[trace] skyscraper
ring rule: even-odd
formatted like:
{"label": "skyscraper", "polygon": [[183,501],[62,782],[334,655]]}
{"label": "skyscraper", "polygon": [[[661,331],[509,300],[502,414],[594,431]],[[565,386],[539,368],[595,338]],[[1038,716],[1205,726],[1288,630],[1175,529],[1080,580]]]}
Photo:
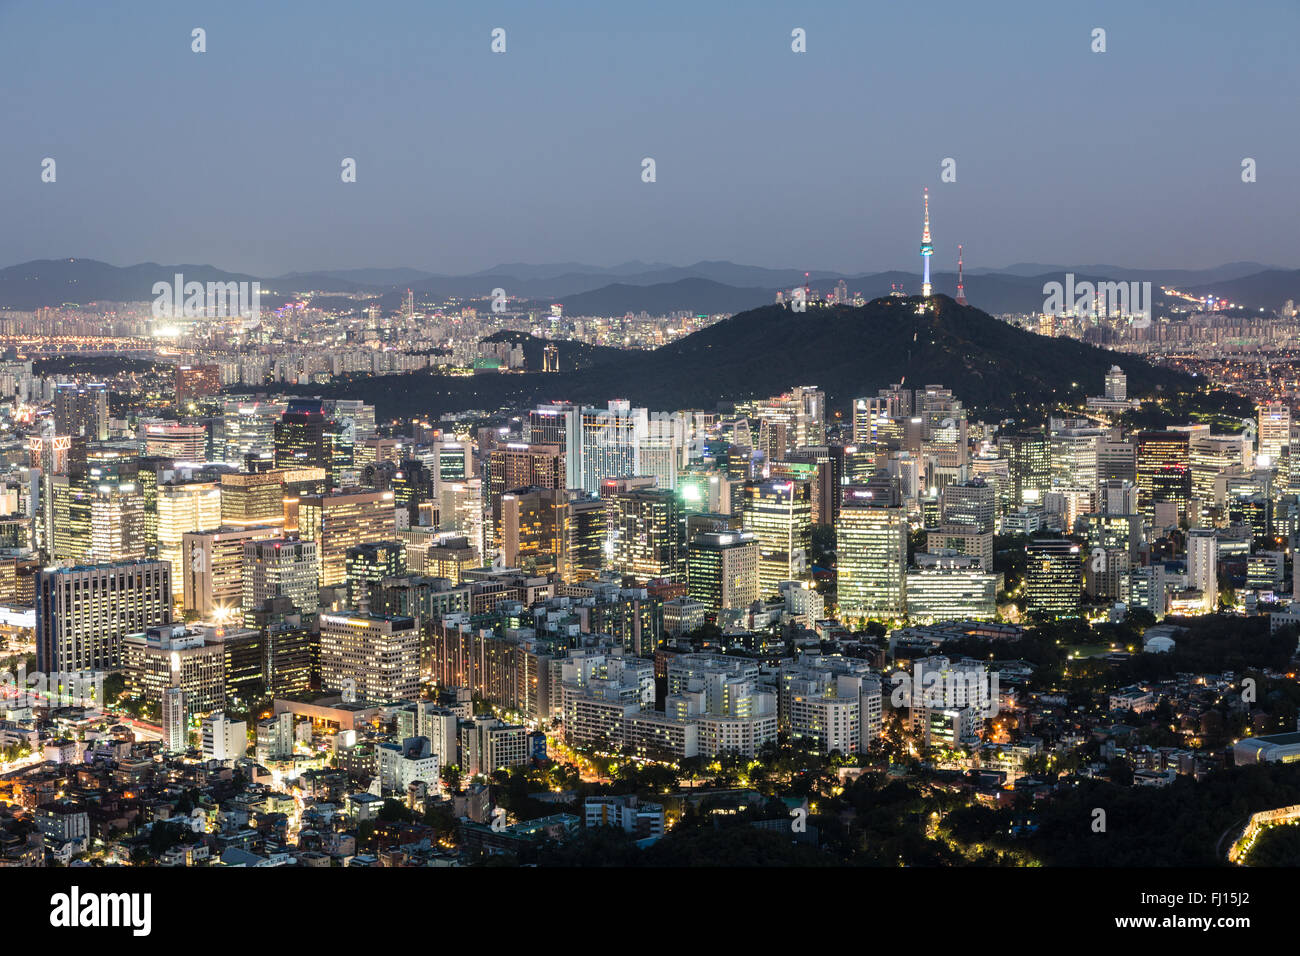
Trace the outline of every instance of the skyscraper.
{"label": "skyscraper", "polygon": [[1292,414],[1289,406],[1282,402],[1269,402],[1258,405],[1258,456],[1265,460],[1260,462],[1260,466],[1277,465],[1289,449]]}
{"label": "skyscraper", "polygon": [[492,551],[500,549],[502,540],[502,499],[507,491],[532,487],[563,491],[565,478],[564,447],[558,444],[534,444],[511,442],[494,447],[485,455],[485,516],[490,522]]}
{"label": "skyscraper", "polygon": [[276,696],[303,693],[309,689],[318,645],[317,637],[288,597],[282,597],[269,600],[245,612],[244,625],[260,632],[263,658],[262,680],[266,693]]}
{"label": "skyscraper", "polygon": [[1175,520],[1185,514],[1191,494],[1190,442],[1188,433],[1176,431],[1144,431],[1137,434],[1136,468],[1142,513],[1149,523],[1155,524],[1157,504],[1169,503],[1173,506]]}
{"label": "skyscraper", "polygon": [[648,411],[644,408],[633,408],[626,400],[611,400],[606,408],[587,407],[581,410],[579,451],[581,465],[579,475],[581,488],[589,494],[599,493],[602,481],[608,478],[623,478],[641,474],[640,455],[642,444],[648,433]]}
{"label": "skyscraper", "polygon": [[759,574],[760,589],[763,596],[775,594],[781,581],[801,579],[808,573],[812,518],[811,491],[807,482],[774,480],[761,482],[747,482],[744,487],[742,521],[743,530],[754,534],[758,541],[760,555]]}
{"label": "skyscraper", "polygon": [[180,565],[173,567],[173,576],[182,582],[183,608],[204,617],[214,616],[220,621],[237,620],[243,599],[244,555],[246,543],[276,538],[279,533],[279,528],[250,526],[239,528],[224,527],[213,530],[187,532],[183,534]]}
{"label": "skyscraper", "polygon": [[685,583],[685,551],[682,538],[681,505],[674,492],[661,489],[637,489],[609,495],[606,499],[609,542],[607,567],[633,578],[642,585],[653,579],[662,577]]}
{"label": "skyscraper", "polygon": [[173,580],[180,580],[182,563],[186,558],[183,548],[183,538],[186,532],[213,530],[221,527],[221,493],[218,484],[212,481],[197,482],[174,482],[160,484],[157,489],[157,542],[159,559],[170,562],[173,568]]}
{"label": "skyscraper", "polygon": [[530,574],[547,574],[560,570],[563,562],[563,552],[568,543],[568,492],[553,488],[528,487],[511,490],[502,495],[500,503],[501,559],[506,567],[519,568]]}
{"label": "skyscraper", "polygon": [[315,542],[318,549],[320,587],[342,584],[346,578],[346,560],[348,548],[365,542],[391,540],[395,537],[396,525],[393,492],[374,492],[352,489],[323,495],[308,495],[301,498],[299,504],[299,533],[302,539]]}
{"label": "skyscraper", "polygon": [[367,614],[322,613],[320,617],[321,688],[326,691],[352,690],[357,700],[382,702],[405,698],[417,698],[419,694],[420,630],[412,617]]}
{"label": "skyscraper", "polygon": [[379,591],[384,578],[397,577],[406,572],[405,545],[397,541],[372,541],[350,547],[347,551],[346,556],[348,606],[353,609],[366,611],[380,606]]}
{"label": "skyscraper", "polygon": [[108,387],[101,383],[90,383],[82,384],[71,383],[55,385],[53,400],[55,434],[69,436],[83,447],[86,443],[103,441],[108,438]]}
{"label": "skyscraper", "polygon": [[294,607],[305,613],[314,613],[318,607],[319,587],[318,550],[316,542],[287,539],[246,540],[243,547],[242,604],[245,611],[259,607],[268,601],[283,597],[289,599]]}
{"label": "skyscraper", "polygon": [[123,666],[122,643],[127,634],[141,633],[149,627],[170,622],[172,607],[171,566],[161,561],[128,561],[67,568],[47,568],[36,575],[36,625],[37,669],[48,674],[81,670],[115,670]]}
{"label": "skyscraper", "polygon": [[170,686],[163,691],[161,708],[164,738],[163,743],[165,750],[171,752],[182,752],[188,748],[188,715],[186,711],[183,690],[178,686]]}
{"label": "skyscraper", "polygon": [[578,496],[572,499],[568,505],[567,538],[562,554],[561,575],[566,582],[572,583],[597,577],[605,565],[605,543],[607,539],[606,502],[599,498]]}
{"label": "skyscraper", "polygon": [[1030,615],[1046,619],[1079,616],[1081,599],[1083,560],[1080,546],[1069,539],[1047,537],[1033,539],[1026,545],[1027,561],[1025,576],[1025,589],[1027,600],[1027,611]]}
{"label": "skyscraper", "polygon": [[340,471],[352,467],[352,445],[346,441],[343,427],[337,422],[327,418],[323,402],[318,399],[296,399],[291,401],[274,429],[275,461],[276,468],[297,468],[308,466],[323,467],[331,477],[331,484],[337,485]]}
{"label": "skyscraper", "polygon": [[175,422],[155,422],[146,425],[144,430],[145,454],[167,458],[182,462],[205,462],[208,458],[208,430],[204,425]]}
{"label": "skyscraper", "polygon": [[1217,573],[1218,541],[1214,529],[1194,529],[1188,533],[1187,544],[1187,569],[1188,583],[1191,588],[1201,591],[1203,596],[1203,606],[1206,612],[1211,612],[1216,608],[1218,601]]}
{"label": "skyscraper", "polygon": [[1051,487],[1051,449],[1049,436],[1041,432],[1024,432],[1015,434],[999,436],[997,442],[999,456],[1008,459],[1012,503],[1017,507],[1042,504],[1044,496]]}
{"label": "skyscraper", "polygon": [[239,473],[221,474],[220,485],[221,519],[223,525],[236,527],[273,525],[282,528],[284,524],[285,471],[274,469],[263,472],[247,474]]}
{"label": "skyscraper", "polygon": [[146,516],[142,489],[137,482],[83,473],[72,475],[53,475],[48,477],[46,502],[47,549],[51,558],[89,564],[141,559],[147,556]]}
{"label": "skyscraper", "polygon": [[840,512],[836,522],[837,592],[841,615],[852,618],[870,617],[890,619],[900,617],[906,612],[906,570],[909,527],[905,510],[880,500],[871,490],[861,486],[847,486],[844,490]]}
{"label": "skyscraper", "polygon": [[707,532],[693,536],[690,542],[687,563],[688,592],[691,598],[703,604],[710,612],[746,608],[759,598],[759,548],[756,536],[748,532]]}

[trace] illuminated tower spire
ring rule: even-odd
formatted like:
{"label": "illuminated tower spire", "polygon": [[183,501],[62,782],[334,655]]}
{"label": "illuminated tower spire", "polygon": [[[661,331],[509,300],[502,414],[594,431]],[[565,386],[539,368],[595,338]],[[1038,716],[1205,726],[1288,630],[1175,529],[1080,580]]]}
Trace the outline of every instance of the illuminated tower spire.
{"label": "illuminated tower spire", "polygon": [[923,273],[922,296],[927,298],[931,296],[932,288],[930,280],[930,258],[933,254],[928,206],[928,187],[924,191],[924,227],[920,252],[923,259]]}
{"label": "illuminated tower spire", "polygon": [[962,249],[962,245],[958,244],[958,280],[956,302],[963,306],[968,304],[964,292],[963,272]]}

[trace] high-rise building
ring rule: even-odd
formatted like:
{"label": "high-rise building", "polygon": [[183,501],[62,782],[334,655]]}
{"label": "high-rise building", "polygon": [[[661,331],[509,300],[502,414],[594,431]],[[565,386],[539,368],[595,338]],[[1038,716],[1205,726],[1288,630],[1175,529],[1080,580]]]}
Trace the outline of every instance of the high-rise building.
{"label": "high-rise building", "polygon": [[970,558],[984,571],[992,571],[994,555],[994,533],[992,529],[985,531],[977,531],[974,527],[964,524],[941,524],[936,528],[928,530],[926,537],[926,548],[928,552],[935,553],[946,551],[952,551]]}
{"label": "high-rise building", "polygon": [[377,430],[374,406],[357,399],[335,399],[326,404],[327,415],[339,424],[343,432],[343,440],[349,447],[358,446],[376,436]]}
{"label": "high-rise building", "polygon": [[892,396],[858,398],[854,400],[852,427],[852,442],[857,446],[874,450],[877,441],[881,438],[882,430],[887,430],[894,419],[902,416],[898,411],[899,404],[896,395]]}
{"label": "high-rise building", "polygon": [[201,632],[188,630],[183,623],[153,626],[126,637],[123,643],[123,665],[127,690],[160,708],[169,689],[178,688],[182,691],[187,717],[200,716],[226,707],[226,691],[224,649],[220,642],[206,640]]}
{"label": "high-rise building", "polygon": [[40,435],[30,436],[27,443],[29,467],[40,470],[45,476],[68,473],[71,463],[72,436],[56,434],[48,429]]}
{"label": "high-rise building", "polygon": [[244,586],[244,556],[246,543],[274,539],[280,534],[279,528],[250,526],[239,528],[222,527],[214,530],[183,533],[180,564],[173,566],[173,576],[181,580],[184,610],[205,617],[214,617],[220,622],[237,619],[242,606]]}
{"label": "high-rise building", "polygon": [[222,386],[219,365],[177,365],[174,382],[176,408],[181,409],[197,398],[219,394]]}
{"label": "high-rise building", "polygon": [[575,497],[568,504],[567,538],[562,553],[562,563],[560,573],[564,581],[571,583],[597,577],[605,566],[608,535],[605,500],[594,497]]}
{"label": "high-rise building", "polygon": [[80,565],[139,559],[147,556],[146,518],[143,491],[138,482],[102,479],[86,471],[72,475],[49,475],[46,482],[47,551],[53,560],[72,560]]}
{"label": "high-rise building", "polygon": [[1027,611],[1030,615],[1047,619],[1079,616],[1081,601],[1083,560],[1080,546],[1075,542],[1065,538],[1044,537],[1030,540],[1026,546],[1027,562],[1024,581],[1027,600]]}
{"label": "high-rise building", "polygon": [[1164,563],[1141,567],[1131,567],[1121,579],[1121,588],[1120,599],[1126,603],[1129,608],[1143,608],[1151,612],[1158,620],[1165,615],[1168,603]]}
{"label": "high-rise building", "polygon": [[1136,515],[1139,511],[1139,491],[1132,480],[1111,479],[1103,482],[1099,489],[1098,504],[1098,512],[1108,515]]}
{"label": "high-rise building", "polygon": [[460,747],[464,771],[471,774],[489,774],[498,769],[525,765],[529,761],[528,728],[521,725],[508,725],[498,719],[487,717],[480,717],[460,724]]}
{"label": "high-rise building", "polygon": [[606,498],[609,549],[607,567],[621,574],[635,578],[639,585],[656,578],[666,578],[681,582],[685,580],[685,553],[680,502],[674,492],[663,489],[636,489],[611,495]]}
{"label": "high-rise building", "polygon": [[1098,448],[1106,438],[1105,430],[1054,419],[1050,441],[1051,445],[1050,460],[1052,483],[1055,488],[1079,488],[1095,492],[1099,484],[1098,467]]}
{"label": "high-rise building", "polygon": [[582,488],[582,460],[580,428],[581,415],[577,406],[562,404],[540,405],[529,412],[524,424],[524,440],[532,444],[560,445],[564,449],[565,467],[565,488],[570,489]]}
{"label": "high-rise building", "polygon": [[457,585],[466,579],[467,573],[481,565],[478,550],[472,545],[467,537],[450,532],[437,532],[430,536],[421,534],[428,529],[420,528],[421,537],[416,538],[417,528],[399,532],[399,538],[406,542],[408,572],[432,577],[445,578]]}
{"label": "high-rise building", "polygon": [[776,594],[781,581],[803,579],[810,571],[811,528],[812,524],[811,493],[808,482],[779,481],[753,481],[745,483],[743,495],[742,528],[757,538],[760,553],[759,583],[762,596]]}
{"label": "high-rise building", "polygon": [[481,492],[482,478],[473,478],[463,481],[440,481],[438,493],[439,531],[464,535],[470,543],[476,554],[481,556],[484,552],[485,542],[484,505]]}
{"label": "high-rise building", "polygon": [[166,751],[174,753],[188,750],[188,714],[185,707],[183,690],[178,686],[170,686],[163,692],[161,714],[164,737],[163,744]]}
{"label": "high-rise building", "polygon": [[485,456],[483,481],[486,499],[484,503],[485,518],[490,519],[492,532],[491,552],[500,551],[502,539],[502,497],[508,491],[532,487],[564,491],[565,467],[563,446],[556,444],[505,443],[491,449]]}
{"label": "high-rise building", "polygon": [[[459,482],[474,477],[472,448],[469,444],[452,437],[440,437],[431,444],[426,459],[426,465],[435,471],[438,482]],[[551,444],[558,443],[547,439],[539,441],[535,439],[534,443]]]}
{"label": "high-rise building", "polygon": [[227,473],[221,475],[220,482],[221,523],[225,526],[238,527],[256,526],[261,527],[270,526],[283,527],[285,521],[284,508],[286,471],[278,469],[271,469],[265,472],[249,473]]}
{"label": "high-rise building", "polygon": [[157,535],[158,559],[172,563],[174,579],[179,579],[185,555],[182,539],[187,532],[214,530],[222,527],[220,486],[214,481],[178,481],[159,484],[157,488]]}
{"label": "high-rise building", "polygon": [[324,495],[306,495],[299,499],[299,535],[303,539],[317,544],[321,587],[342,584],[346,579],[346,560],[348,548],[367,542],[391,540],[395,538],[396,526],[393,493],[348,489]]}
{"label": "high-rise building", "polygon": [[300,611],[309,614],[316,612],[319,602],[319,588],[318,547],[316,541],[276,538],[247,540],[243,546],[242,607],[247,611],[261,606],[271,599],[286,598]]}
{"label": "high-rise building", "polygon": [[207,427],[199,424],[188,424],[177,422],[152,422],[144,426],[144,455],[168,458],[180,462],[202,463],[208,460],[209,435]]}
{"label": "high-rise building", "polygon": [[825,445],[825,393],[815,386],[798,386],[781,395],[754,404],[754,412],[759,421],[759,444],[768,460],[784,459],[788,453],[798,448]]}
{"label": "high-rise building", "polygon": [[231,465],[241,466],[248,455],[270,455],[273,463],[275,427],[287,407],[286,403],[274,402],[229,400],[223,404],[219,442],[214,438],[214,456]]}
{"label": "high-rise building", "polygon": [[1118,365],[1112,365],[1105,377],[1105,389],[1104,393],[1107,400],[1114,401],[1127,401],[1127,377]]}
{"label": "high-rise building", "polygon": [[981,477],[975,477],[968,481],[959,483],[950,483],[940,490],[940,523],[947,526],[962,526],[976,532],[994,531],[997,512],[997,504],[994,486]]}
{"label": "high-rise building", "polygon": [[748,532],[707,532],[693,536],[688,547],[687,576],[689,596],[713,612],[747,608],[760,598],[759,579],[759,544],[756,536]]}
{"label": "high-rise building", "polygon": [[975,620],[992,620],[996,615],[996,594],[997,576],[976,566],[972,559],[966,556],[938,555],[917,555],[918,568],[906,573],[906,606],[909,619],[918,623]]}
{"label": "high-rise building", "polygon": [[504,566],[521,569],[530,574],[539,575],[560,571],[565,559],[564,550],[568,543],[568,496],[564,489],[529,487],[509,490],[502,495],[499,503],[501,536],[499,553]]}
{"label": "high-rise building", "polygon": [[346,553],[347,593],[348,605],[351,609],[365,611],[378,608],[382,603],[379,594],[384,578],[398,577],[406,573],[406,546],[400,541],[372,541],[350,547]]}
{"label": "high-rise building", "polygon": [[1290,406],[1283,402],[1267,402],[1258,405],[1258,456],[1261,460],[1261,467],[1278,464],[1289,450],[1292,414]]}
{"label": "high-rise building", "polygon": [[436,471],[430,469],[421,459],[402,459],[392,477],[392,486],[395,507],[405,512],[409,524],[421,524],[420,517],[422,506],[427,506],[436,512],[439,477]]}
{"label": "high-rise building", "polygon": [[654,476],[659,489],[676,489],[679,471],[687,465],[689,460],[689,422],[686,416],[675,414],[662,416],[657,414],[648,418],[646,434],[641,440],[639,451],[640,474]]}
{"label": "high-rise building", "polygon": [[904,509],[881,502],[867,487],[847,486],[844,490],[840,512],[836,525],[837,593],[841,615],[851,618],[899,618],[906,612],[906,594],[905,590],[909,525]]}
{"label": "high-rise building", "polygon": [[244,619],[245,627],[256,629],[260,633],[263,656],[262,681],[266,693],[275,696],[286,696],[309,691],[319,648],[318,638],[288,596],[271,599],[245,612]]}
{"label": "high-rise building", "polygon": [[414,618],[368,614],[326,612],[320,615],[320,649],[322,689],[328,692],[354,691],[356,699],[380,702],[419,697],[420,631]]}
{"label": "high-rise building", "polygon": [[1118,442],[1103,440],[1097,445],[1098,479],[1099,483],[1116,480],[1137,483],[1136,457],[1136,446],[1130,441]]}
{"label": "high-rise building", "polygon": [[109,437],[108,420],[108,386],[101,383],[59,384],[55,386],[53,398],[53,415],[56,434],[69,437],[83,447],[88,443],[104,441]]}
{"label": "high-rise building", "polygon": [[1245,438],[1241,435],[1193,435],[1189,443],[1189,462],[1191,473],[1191,495],[1199,500],[1203,509],[1215,501],[1216,478],[1231,473],[1244,473],[1248,459],[1248,451]]}
{"label": "high-rise building", "polygon": [[1137,434],[1137,483],[1139,488],[1141,509],[1148,522],[1155,524],[1157,504],[1164,502],[1171,503],[1177,516],[1185,515],[1191,495],[1191,480],[1189,434],[1178,431],[1144,431]]}
{"label": "high-rise building", "polygon": [[580,456],[580,468],[576,476],[582,489],[590,494],[600,493],[601,484],[605,479],[627,477],[643,474],[640,462],[640,452],[649,430],[649,418],[646,408],[633,408],[626,400],[610,400],[607,408],[585,407],[580,411],[578,451]]}
{"label": "high-rise building", "polygon": [[1187,539],[1187,574],[1189,587],[1201,591],[1204,610],[1210,612],[1216,609],[1218,601],[1217,568],[1218,554],[1218,539],[1213,529],[1194,529],[1189,532]]}
{"label": "high-rise building", "polygon": [[330,485],[337,486],[340,482],[342,473],[353,466],[353,447],[342,424],[326,416],[324,403],[318,399],[295,399],[290,402],[274,428],[275,464],[277,468],[319,467],[325,469],[330,478]]}
{"label": "high-rise building", "polygon": [[1051,488],[1051,449],[1049,437],[1041,432],[1024,432],[999,436],[997,442],[999,456],[1008,459],[1011,497],[1015,507],[1041,504],[1045,495]]}
{"label": "high-rise building", "polygon": [[37,669],[48,674],[81,670],[117,670],[123,665],[122,643],[126,635],[145,631],[149,626],[170,623],[172,610],[171,566],[161,561],[128,561],[67,568],[48,568],[35,577]]}

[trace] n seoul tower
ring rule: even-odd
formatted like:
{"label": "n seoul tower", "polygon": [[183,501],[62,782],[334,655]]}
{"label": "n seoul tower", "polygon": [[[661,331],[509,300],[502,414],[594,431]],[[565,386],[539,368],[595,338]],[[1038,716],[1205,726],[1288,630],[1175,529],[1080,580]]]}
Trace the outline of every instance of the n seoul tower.
{"label": "n seoul tower", "polygon": [[924,191],[924,227],[920,251],[923,261],[923,272],[922,297],[927,298],[931,296],[932,288],[930,280],[930,259],[933,254],[933,245],[931,239],[930,222],[928,208],[928,186]]}

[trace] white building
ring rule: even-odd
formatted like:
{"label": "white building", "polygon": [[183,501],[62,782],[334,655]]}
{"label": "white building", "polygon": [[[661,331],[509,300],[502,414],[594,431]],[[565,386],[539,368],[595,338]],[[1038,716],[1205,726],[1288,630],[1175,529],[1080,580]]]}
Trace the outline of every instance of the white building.
{"label": "white building", "polygon": [[244,721],[231,721],[220,711],[202,719],[202,751],[204,758],[225,761],[238,760],[246,755],[248,745],[247,726]]}
{"label": "white building", "polygon": [[432,751],[429,739],[425,737],[407,737],[400,744],[392,742],[380,743],[376,749],[378,773],[382,795],[398,794],[404,795],[412,783],[422,783],[431,791],[436,791],[440,785],[440,765],[438,755]]}
{"label": "white building", "polygon": [[1218,597],[1217,574],[1218,540],[1213,529],[1195,529],[1189,532],[1187,539],[1187,557],[1188,587],[1198,590],[1204,595],[1204,605],[1207,612],[1217,607]]}

